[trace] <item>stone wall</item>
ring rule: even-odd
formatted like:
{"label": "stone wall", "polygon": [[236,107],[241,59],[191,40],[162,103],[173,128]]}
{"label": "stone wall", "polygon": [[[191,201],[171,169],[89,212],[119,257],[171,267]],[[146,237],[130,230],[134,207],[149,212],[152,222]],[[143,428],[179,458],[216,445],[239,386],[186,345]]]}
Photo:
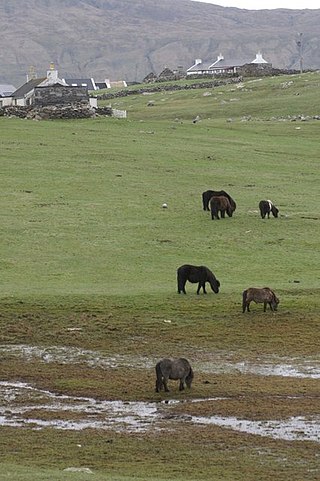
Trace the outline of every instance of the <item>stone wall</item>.
{"label": "stone wall", "polygon": [[51,106],[52,105],[56,106],[72,104],[87,103],[89,102],[89,97],[87,88],[82,87],[74,87],[59,85],[52,85],[54,86],[36,87],[34,91],[34,105],[37,107]]}
{"label": "stone wall", "polygon": [[94,118],[97,116],[113,116],[113,109],[110,107],[96,108],[98,109],[91,108],[88,104],[85,105],[81,104],[76,104],[64,106],[55,106],[37,107],[33,106],[25,107],[12,106],[8,107],[4,107],[0,109],[0,116],[15,117],[26,119],[41,120],[70,119],[75,119]]}
{"label": "stone wall", "polygon": [[254,64],[250,63],[242,66],[238,69],[238,73],[243,76],[248,77],[260,77],[267,76],[288,75],[292,75],[300,72],[296,70],[291,70],[279,69],[273,68],[271,64]]}
{"label": "stone wall", "polygon": [[151,92],[172,91],[185,90],[189,90],[218,87],[223,85],[230,84],[239,83],[243,80],[241,76],[238,76],[221,79],[217,79],[195,83],[179,84],[175,84],[165,85],[157,84],[151,87],[142,88],[138,89],[129,89],[123,90],[113,93],[105,93],[98,97],[101,99],[109,99],[128,96],[131,95],[136,95]]}

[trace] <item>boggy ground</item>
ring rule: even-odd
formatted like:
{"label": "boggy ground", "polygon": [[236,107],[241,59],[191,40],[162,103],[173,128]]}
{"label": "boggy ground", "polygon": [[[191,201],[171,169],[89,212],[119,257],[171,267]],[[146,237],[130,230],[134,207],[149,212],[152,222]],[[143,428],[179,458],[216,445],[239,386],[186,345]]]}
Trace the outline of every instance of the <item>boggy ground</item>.
{"label": "boggy ground", "polygon": [[[17,303],[9,301],[3,303],[1,313],[0,370],[1,446],[5,463],[64,469],[69,466],[88,467],[95,473],[108,472],[110,476],[135,476],[144,479],[170,479],[309,480],[318,479],[320,468],[319,447],[320,375],[318,306],[314,305],[294,311],[284,308],[276,313],[263,313],[260,306],[253,306],[253,312],[245,315],[233,309],[213,308],[214,295],[190,298],[144,299],[126,299],[99,300],[95,305],[75,299],[70,303],[57,305],[48,300],[35,304],[24,301]],[[170,381],[170,393],[154,393],[154,364],[161,356],[183,356],[189,359],[196,371],[192,389],[180,393],[176,382]]]}

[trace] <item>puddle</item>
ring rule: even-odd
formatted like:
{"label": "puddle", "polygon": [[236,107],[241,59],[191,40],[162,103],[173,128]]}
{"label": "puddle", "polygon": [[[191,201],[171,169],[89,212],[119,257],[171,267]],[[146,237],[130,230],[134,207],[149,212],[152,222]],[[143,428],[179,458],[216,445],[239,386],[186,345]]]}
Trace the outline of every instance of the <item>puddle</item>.
{"label": "puddle", "polygon": [[251,374],[265,376],[276,376],[289,377],[320,379],[320,361],[313,359],[299,359],[277,358],[273,357],[273,361],[269,359],[260,359],[260,363],[251,362],[245,361],[232,363],[227,361],[223,362],[218,366],[213,367],[213,362],[201,362],[201,370],[208,373],[213,372],[222,373],[232,373],[237,372],[243,374]]}
{"label": "puddle", "polygon": [[320,415],[309,419],[301,416],[297,417],[292,417],[286,420],[256,421],[243,420],[232,417],[223,417],[215,416],[206,418],[202,417],[193,417],[192,422],[205,425],[215,425],[250,434],[269,437],[276,439],[288,440],[313,441],[320,443]]}
{"label": "puddle", "polygon": [[[252,374],[264,376],[276,376],[320,379],[320,358],[293,358],[270,356],[258,357],[255,362],[250,362],[246,360],[239,362],[232,359],[233,357],[239,359],[239,353],[215,351],[210,353],[200,352],[198,356],[194,350],[189,357],[193,366],[197,371],[209,373],[231,373]],[[158,359],[148,357],[128,355],[118,355],[109,356],[100,351],[85,350],[78,348],[52,346],[43,348],[38,346],[20,345],[0,345],[0,355],[6,355],[15,356],[29,361],[36,358],[45,363],[49,363],[53,362],[61,364],[85,364],[93,368],[105,368],[105,369],[134,366],[139,369],[153,369]]]}
{"label": "puddle", "polygon": [[102,352],[89,350],[85,350],[80,348],[55,346],[45,347],[22,345],[0,345],[0,354],[5,355],[5,354],[18,357],[30,361],[34,359],[38,359],[45,363],[74,364],[84,364],[94,368],[110,368],[129,367],[134,365],[139,369],[150,368],[155,366],[156,360],[142,357],[121,355],[106,356]]}
{"label": "puddle", "polygon": [[[173,430],[175,422],[184,423],[192,423],[200,425],[217,425],[221,427],[252,434],[271,437],[275,439],[309,441],[320,442],[320,416],[306,417],[292,417],[286,420],[275,420],[255,421],[243,420],[232,417],[199,417],[187,415],[174,415],[170,409],[170,404],[182,401],[144,402],[100,401],[92,398],[58,395],[49,391],[37,389],[26,383],[14,382],[0,382],[0,426],[6,426],[19,428],[28,427],[37,430],[45,428],[52,428],[62,430],[82,430],[87,428],[132,433],[146,432],[150,430]],[[41,412],[50,413],[50,419],[41,419]],[[184,402],[207,402],[206,398]],[[222,398],[210,398],[211,401]]]}
{"label": "puddle", "polygon": [[[277,439],[311,441],[320,442],[320,416],[306,417],[294,417],[284,420],[251,421],[238,419],[234,417],[194,417],[186,415],[174,415],[169,406],[180,401],[167,399],[162,402],[148,402],[99,401],[92,398],[58,395],[49,391],[37,389],[28,384],[16,382],[0,382],[0,426],[7,426],[21,428],[28,426],[34,429],[42,429],[47,427],[64,430],[82,430],[86,428],[108,430],[120,432],[146,432],[150,430],[175,429],[174,421],[202,425],[216,425],[226,428],[261,436],[267,436]],[[270,356],[259,356],[252,362],[247,360],[239,361],[242,353],[218,351],[210,352],[193,352],[188,356],[195,370],[206,373],[233,373],[252,374],[262,376],[276,376],[319,379],[320,375],[320,358],[293,358]],[[75,364],[85,364],[92,368],[108,369],[134,366],[139,369],[153,369],[158,359],[149,357],[126,355],[116,355],[110,356],[103,352],[55,346],[45,347],[22,345],[0,345],[0,356],[14,356],[27,362],[36,359],[46,363]],[[210,399],[183,401],[186,402],[205,402]],[[211,402],[222,398],[211,398]]]}
{"label": "puddle", "polygon": [[[22,427],[28,425],[36,429],[50,427],[58,429],[79,430],[88,428],[101,429],[113,429],[117,431],[137,432],[146,431],[157,417],[159,403],[111,401],[102,401],[91,398],[60,395],[55,394],[49,391],[37,389],[25,383],[0,382],[0,426]],[[40,415],[33,417],[32,411],[50,413],[50,420],[41,419]],[[61,420],[61,412],[66,419]],[[54,413],[58,415],[54,420]],[[66,418],[69,413],[70,420]],[[74,414],[76,419],[72,419]]]}

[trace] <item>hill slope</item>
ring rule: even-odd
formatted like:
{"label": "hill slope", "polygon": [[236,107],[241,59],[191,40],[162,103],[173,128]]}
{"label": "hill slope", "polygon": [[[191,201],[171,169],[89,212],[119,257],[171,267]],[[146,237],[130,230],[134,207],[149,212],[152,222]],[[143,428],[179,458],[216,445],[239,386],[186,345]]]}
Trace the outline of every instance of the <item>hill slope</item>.
{"label": "hill slope", "polygon": [[264,57],[276,67],[299,68],[299,56],[296,42],[299,34],[303,32],[304,68],[320,68],[320,41],[318,33],[320,20],[320,10],[288,10],[252,11],[227,8],[185,0],[134,0],[46,0],[0,0],[0,27],[2,34],[0,53],[1,68],[0,81],[21,85],[30,66],[34,66],[39,76],[44,74],[52,60],[63,77],[76,76],[94,76],[97,80],[123,78],[130,81],[140,80],[151,71],[158,73],[166,66],[173,69],[180,65],[185,69],[192,65],[195,58],[206,60],[214,59],[221,51],[225,57],[253,58],[258,50],[262,50]]}

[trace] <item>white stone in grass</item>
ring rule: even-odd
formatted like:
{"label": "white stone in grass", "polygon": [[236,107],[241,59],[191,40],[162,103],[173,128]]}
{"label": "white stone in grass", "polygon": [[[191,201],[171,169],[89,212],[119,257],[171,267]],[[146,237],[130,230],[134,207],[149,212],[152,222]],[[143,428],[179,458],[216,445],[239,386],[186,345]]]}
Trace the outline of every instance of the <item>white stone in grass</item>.
{"label": "white stone in grass", "polygon": [[62,470],[65,472],[84,473],[89,474],[93,474],[93,471],[89,468],[83,468],[72,467]]}

